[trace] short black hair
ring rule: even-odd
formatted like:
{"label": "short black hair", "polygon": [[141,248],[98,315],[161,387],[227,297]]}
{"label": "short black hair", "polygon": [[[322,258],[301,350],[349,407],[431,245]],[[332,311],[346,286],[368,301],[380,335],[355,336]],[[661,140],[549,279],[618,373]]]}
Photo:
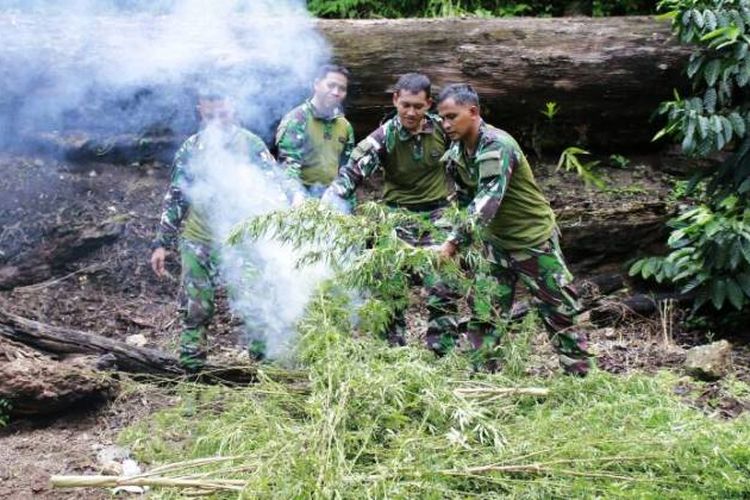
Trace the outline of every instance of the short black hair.
{"label": "short black hair", "polygon": [[345,76],[349,81],[350,77],[350,71],[345,67],[341,65],[333,64],[324,64],[317,69],[315,80],[321,80],[325,78],[330,73],[337,73]]}
{"label": "short black hair", "polygon": [[424,91],[428,99],[431,97],[431,81],[426,75],[419,73],[413,72],[411,73],[406,73],[400,77],[394,87],[394,92],[398,93],[403,90],[415,94]]}
{"label": "short black hair", "polygon": [[457,104],[464,105],[470,105],[479,106],[479,97],[477,93],[471,85],[466,83],[459,83],[455,84],[451,84],[442,89],[438,97],[438,105],[448,99],[453,99]]}

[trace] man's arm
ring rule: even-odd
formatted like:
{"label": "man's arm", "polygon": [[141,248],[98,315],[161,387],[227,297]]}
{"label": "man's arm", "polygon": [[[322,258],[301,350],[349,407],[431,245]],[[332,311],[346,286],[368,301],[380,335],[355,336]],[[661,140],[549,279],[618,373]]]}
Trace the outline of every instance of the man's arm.
{"label": "man's arm", "polygon": [[470,242],[477,227],[486,226],[497,214],[514,170],[519,160],[516,152],[508,147],[482,153],[477,159],[479,174],[479,184],[476,195],[469,204],[467,209],[468,217],[465,222],[455,227],[447,238],[447,242],[456,247]]}
{"label": "man's arm", "polygon": [[278,152],[278,160],[288,177],[298,180],[301,178],[301,174],[305,141],[305,120],[293,115],[284,118],[278,127],[275,139]]}
{"label": "man's arm", "polygon": [[166,249],[175,247],[180,226],[188,210],[189,205],[183,193],[183,189],[186,178],[186,166],[189,159],[188,144],[183,144],[176,154],[172,167],[169,186],[163,202],[163,208],[156,237],[152,245],[153,249],[150,261],[153,270],[157,276],[161,277],[166,273],[165,262],[167,253]]}
{"label": "man's arm", "polygon": [[339,170],[347,164],[350,159],[356,144],[355,140],[354,131],[352,125],[347,121],[347,141],[340,157],[339,166]]}
{"label": "man's arm", "polygon": [[351,196],[362,181],[371,175],[381,166],[386,154],[386,137],[388,124],[386,123],[354,147],[348,162],[341,168],[338,175],[329,188],[339,196],[346,199]]}
{"label": "man's arm", "polygon": [[184,144],[177,152],[172,167],[169,187],[164,198],[162,212],[156,238],[153,244],[154,248],[169,248],[175,246],[180,227],[189,207],[183,191],[186,180],[186,167],[189,160],[188,144]]}

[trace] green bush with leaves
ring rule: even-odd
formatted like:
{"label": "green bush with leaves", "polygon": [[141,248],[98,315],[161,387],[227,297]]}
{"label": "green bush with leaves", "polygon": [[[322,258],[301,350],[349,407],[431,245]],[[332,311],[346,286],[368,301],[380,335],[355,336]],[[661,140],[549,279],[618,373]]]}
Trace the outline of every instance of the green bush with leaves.
{"label": "green bush with leaves", "polygon": [[664,17],[672,19],[673,28],[682,42],[698,45],[688,62],[687,73],[692,82],[692,96],[684,98],[675,93],[675,100],[662,104],[660,111],[667,116],[667,124],[655,137],[672,136],[681,142],[683,151],[690,156],[706,157],[721,151],[731,153],[718,169],[696,175],[691,186],[703,184],[701,193],[687,192],[694,201],[669,225],[674,229],[667,243],[672,251],[667,257],[642,259],[631,267],[631,274],[671,281],[680,287],[682,292],[696,294],[695,309],[709,303],[718,311],[730,305],[739,310],[745,309],[750,303],[750,141],[750,107],[746,96],[750,78],[750,0],[664,0],[658,6],[667,12]]}
{"label": "green bush with leaves", "polygon": [[319,17],[332,18],[391,18],[414,17],[444,17],[470,15],[489,17],[524,16],[561,16],[574,11],[596,16],[647,14],[654,12],[654,2],[642,0],[593,0],[583,1],[571,0],[560,2],[534,0],[499,2],[492,0],[400,0],[385,2],[370,0],[308,0],[307,5],[310,12]]}

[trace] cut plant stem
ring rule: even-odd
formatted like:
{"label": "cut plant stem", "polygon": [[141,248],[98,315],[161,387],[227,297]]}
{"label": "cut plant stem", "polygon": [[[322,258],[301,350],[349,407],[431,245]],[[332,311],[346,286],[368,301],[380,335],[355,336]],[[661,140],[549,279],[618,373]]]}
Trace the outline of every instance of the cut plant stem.
{"label": "cut plant stem", "polygon": [[477,387],[475,388],[460,388],[454,390],[454,394],[462,396],[483,396],[506,395],[524,395],[539,396],[543,397],[549,395],[549,390],[546,388],[538,388],[534,387],[526,388],[505,388]]}

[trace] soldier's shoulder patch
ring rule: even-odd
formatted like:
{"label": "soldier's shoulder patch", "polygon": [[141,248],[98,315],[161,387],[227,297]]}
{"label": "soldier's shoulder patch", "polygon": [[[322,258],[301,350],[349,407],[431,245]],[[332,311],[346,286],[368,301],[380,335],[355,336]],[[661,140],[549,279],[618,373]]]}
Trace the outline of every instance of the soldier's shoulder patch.
{"label": "soldier's shoulder patch", "polygon": [[339,136],[338,141],[342,144],[346,144],[348,142],[348,138],[345,136]]}
{"label": "soldier's shoulder patch", "polygon": [[482,178],[494,177],[502,174],[503,172],[504,154],[498,150],[491,150],[477,155],[476,160],[479,170],[479,177]]}

